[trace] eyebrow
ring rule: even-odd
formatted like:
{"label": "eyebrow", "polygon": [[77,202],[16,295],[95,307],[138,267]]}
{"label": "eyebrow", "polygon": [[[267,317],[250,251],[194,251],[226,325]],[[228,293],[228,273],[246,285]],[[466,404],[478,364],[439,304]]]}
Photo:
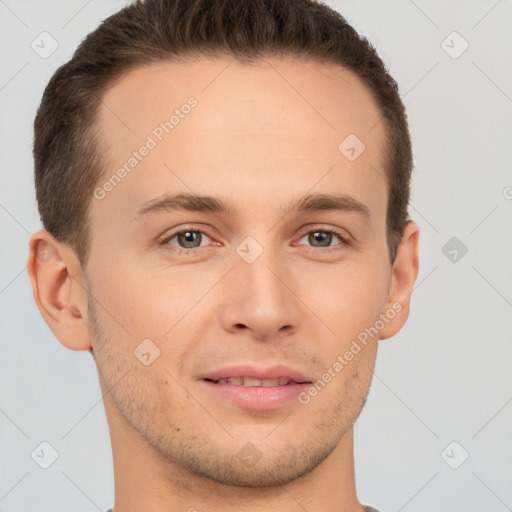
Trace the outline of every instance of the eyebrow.
{"label": "eyebrow", "polygon": [[[231,215],[236,211],[232,204],[211,196],[200,196],[193,194],[178,194],[162,197],[145,202],[135,216],[135,220],[139,221],[150,214],[165,213],[179,211],[208,212],[218,214]],[[362,216],[369,221],[371,217],[370,209],[365,205],[351,196],[343,194],[310,194],[289,205],[289,211],[302,212],[334,211],[353,212]]]}

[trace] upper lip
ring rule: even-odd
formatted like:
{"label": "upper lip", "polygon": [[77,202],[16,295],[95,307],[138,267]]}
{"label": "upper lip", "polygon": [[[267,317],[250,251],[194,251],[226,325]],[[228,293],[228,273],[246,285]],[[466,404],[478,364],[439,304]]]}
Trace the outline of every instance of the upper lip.
{"label": "upper lip", "polygon": [[277,365],[265,368],[260,368],[250,365],[240,365],[228,367],[206,374],[201,377],[203,379],[218,380],[233,377],[248,377],[261,380],[287,378],[298,383],[311,382],[304,374],[285,365]]}

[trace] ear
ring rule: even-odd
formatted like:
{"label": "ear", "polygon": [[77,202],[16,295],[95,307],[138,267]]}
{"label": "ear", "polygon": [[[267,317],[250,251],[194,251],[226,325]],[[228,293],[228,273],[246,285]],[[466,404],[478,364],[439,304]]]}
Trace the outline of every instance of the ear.
{"label": "ear", "polygon": [[27,268],[31,283],[33,295],[39,311],[57,339],[66,347],[72,350],[89,350],[91,346],[88,324],[87,309],[87,292],[80,263],[73,249],[69,246],[59,242],[46,230],[39,230],[32,235],[29,242],[29,253],[27,263]]}
{"label": "ear", "polygon": [[410,307],[410,300],[414,284],[416,280],[418,272],[419,264],[418,252],[419,248],[419,227],[412,221],[407,222],[401,242],[397,250],[397,254],[393,265],[387,305],[385,311],[390,312],[394,310],[395,314],[392,320],[385,324],[384,328],[380,332],[379,339],[386,339],[395,335],[403,326],[406,322],[409,315]]}

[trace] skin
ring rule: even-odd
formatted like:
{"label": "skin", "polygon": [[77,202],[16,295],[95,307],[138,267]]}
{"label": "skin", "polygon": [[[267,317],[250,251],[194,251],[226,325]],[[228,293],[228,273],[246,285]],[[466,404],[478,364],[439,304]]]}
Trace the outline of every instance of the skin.
{"label": "skin", "polygon": [[[419,229],[413,221],[408,223],[393,266],[388,259],[385,227],[387,186],[375,169],[384,170],[384,122],[371,129],[381,117],[377,105],[357,77],[339,66],[270,57],[249,66],[224,58],[158,64],[129,72],[105,94],[98,122],[109,167],[106,179],[138,149],[157,125],[193,96],[199,104],[104,198],[90,200],[91,254],[86,269],[81,268],[73,249],[42,230],[31,236],[28,268],[38,308],[60,343],[72,350],[93,350],[111,435],[115,480],[115,512],[168,511],[363,511],[356,494],[353,453],[353,425],[364,405],[371,383],[379,340],[395,335],[408,319],[410,295],[417,275]],[[294,400],[274,410],[255,410],[235,405],[206,390],[200,376],[229,365],[252,363],[262,368],[282,362],[304,373],[314,383],[351,346],[352,340],[398,303],[401,309],[307,405]],[[134,219],[144,203],[168,193],[190,193],[219,198],[232,203],[233,213],[170,211]],[[369,219],[354,211],[291,212],[288,205],[311,193],[347,194],[369,208]],[[189,227],[206,231],[200,249],[181,250],[177,236],[160,246],[158,238]],[[353,132],[367,147],[352,163],[337,149],[340,142]],[[147,337],[160,349],[160,356],[147,367],[134,356],[134,349]],[[247,263],[235,249],[249,235],[264,249],[255,262]],[[323,247],[309,233],[334,228],[351,241],[347,246],[334,234]],[[236,454],[249,442],[262,458],[248,467]]]}

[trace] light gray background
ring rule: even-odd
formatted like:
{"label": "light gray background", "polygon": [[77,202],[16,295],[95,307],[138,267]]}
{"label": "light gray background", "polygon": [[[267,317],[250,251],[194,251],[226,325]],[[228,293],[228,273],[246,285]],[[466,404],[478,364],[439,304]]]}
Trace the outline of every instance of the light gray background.
{"label": "light gray background", "polygon": [[[510,319],[512,311],[512,63],[512,1],[349,0],[328,2],[374,43],[398,83],[408,110],[415,151],[415,168],[411,214],[421,229],[420,272],[413,298],[410,320],[395,338],[381,342],[375,375],[368,401],[355,429],[357,489],[361,502],[377,506],[384,512],[470,511],[493,512],[512,510],[512,396]],[[113,504],[113,478],[109,436],[93,359],[88,353],[70,351],[61,346],[42,319],[34,303],[25,266],[29,234],[40,227],[33,189],[32,122],[44,88],[56,68],[70,57],[80,40],[106,17],[126,4],[121,0],[28,1],[0,0],[1,61],[0,102],[2,111],[0,164],[1,174],[0,209],[1,240],[0,263],[1,359],[0,431],[1,435],[0,511],[103,511]],[[58,451],[58,459],[45,471],[34,462],[30,455],[45,440]],[[50,33],[60,47],[44,60],[30,46],[43,30]],[[469,249],[453,263],[441,250],[455,236]],[[456,30],[470,46],[456,60],[446,53],[461,50],[463,41],[449,34]],[[457,470],[448,465],[459,465],[464,449],[470,456]]]}

